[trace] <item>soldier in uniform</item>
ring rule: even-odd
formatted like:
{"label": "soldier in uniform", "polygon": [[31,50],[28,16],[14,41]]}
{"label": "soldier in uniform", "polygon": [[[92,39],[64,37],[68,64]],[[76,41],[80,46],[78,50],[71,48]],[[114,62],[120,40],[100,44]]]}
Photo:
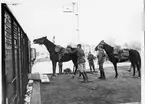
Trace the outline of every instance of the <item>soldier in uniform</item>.
{"label": "soldier in uniform", "polygon": [[85,64],[86,60],[85,59],[85,55],[84,51],[81,47],[81,44],[78,44],[77,46],[77,50],[71,52],[73,53],[77,52],[78,59],[77,60],[78,65],[78,69],[81,73],[83,77],[85,83],[86,82],[88,81],[88,77],[85,71],[86,69]]}
{"label": "soldier in uniform", "polygon": [[90,68],[91,73],[92,71],[92,67],[94,72],[95,72],[95,68],[94,61],[95,58],[93,54],[92,55],[90,51],[89,53],[88,56],[87,60],[88,59],[89,64]]}
{"label": "soldier in uniform", "polygon": [[99,51],[97,58],[98,58],[98,63],[100,72],[100,76],[99,79],[105,79],[105,75],[103,65],[105,57],[105,55],[104,50],[100,47],[98,47],[98,51]]}

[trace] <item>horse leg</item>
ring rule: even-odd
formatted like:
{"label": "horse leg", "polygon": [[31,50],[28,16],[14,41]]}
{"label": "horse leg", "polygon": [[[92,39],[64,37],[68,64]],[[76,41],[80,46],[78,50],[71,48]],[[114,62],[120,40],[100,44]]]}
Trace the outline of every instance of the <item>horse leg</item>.
{"label": "horse leg", "polygon": [[136,61],[136,65],[138,72],[138,77],[141,77],[140,68],[141,70],[141,60],[139,52],[138,54],[137,52],[138,56]]}
{"label": "horse leg", "polygon": [[74,78],[77,72],[78,65],[76,64],[74,64],[74,73],[72,74],[75,74],[71,77]]}
{"label": "horse leg", "polygon": [[62,66],[59,66],[59,73],[61,76],[62,72]]}
{"label": "horse leg", "polygon": [[136,66],[137,66],[138,73],[138,77],[141,77],[140,68],[140,64],[138,62]]}
{"label": "horse leg", "polygon": [[53,72],[52,76],[57,76],[55,75],[56,73],[56,64],[57,62],[56,61],[52,61],[53,68]]}
{"label": "horse leg", "polygon": [[132,66],[132,65],[131,63],[129,70],[127,70],[127,71],[131,72]]}
{"label": "horse leg", "polygon": [[135,76],[135,63],[132,63],[133,71],[133,76]]}
{"label": "horse leg", "polygon": [[140,78],[140,72],[141,64],[141,60],[139,52],[138,52],[134,50],[130,50],[130,59],[132,66],[133,64],[133,69],[134,73],[133,71],[133,77],[135,74],[135,67],[137,67],[138,73]]}
{"label": "horse leg", "polygon": [[116,75],[115,76],[116,79],[118,76],[117,65],[117,63],[113,63]]}
{"label": "horse leg", "polygon": [[62,63],[59,63],[59,73],[61,76],[62,72]]}

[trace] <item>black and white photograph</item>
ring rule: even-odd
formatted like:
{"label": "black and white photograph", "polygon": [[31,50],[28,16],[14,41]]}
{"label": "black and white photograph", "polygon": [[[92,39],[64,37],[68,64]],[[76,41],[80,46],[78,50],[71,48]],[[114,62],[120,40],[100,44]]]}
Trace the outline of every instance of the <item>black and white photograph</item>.
{"label": "black and white photograph", "polygon": [[1,77],[0,100],[2,104],[144,104],[145,88],[144,54],[145,45],[144,44],[144,20],[145,16],[144,11],[144,0],[1,0],[1,38],[0,36],[1,44]]}

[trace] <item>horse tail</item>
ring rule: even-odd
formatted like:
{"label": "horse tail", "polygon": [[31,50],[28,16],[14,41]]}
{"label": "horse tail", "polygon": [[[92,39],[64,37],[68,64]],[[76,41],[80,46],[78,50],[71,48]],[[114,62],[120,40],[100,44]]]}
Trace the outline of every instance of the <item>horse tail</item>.
{"label": "horse tail", "polygon": [[138,59],[139,69],[141,69],[141,58],[139,52],[137,52],[138,54]]}
{"label": "horse tail", "polygon": [[140,68],[141,70],[141,60],[140,53],[137,51],[133,49],[130,49],[130,54],[132,54],[133,55],[131,59],[133,62],[134,60],[137,66],[139,70]]}

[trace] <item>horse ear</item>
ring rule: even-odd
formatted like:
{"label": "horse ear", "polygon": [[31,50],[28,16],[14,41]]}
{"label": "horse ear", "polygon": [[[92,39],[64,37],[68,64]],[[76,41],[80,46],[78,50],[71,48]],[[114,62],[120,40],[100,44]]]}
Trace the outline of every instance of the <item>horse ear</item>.
{"label": "horse ear", "polygon": [[47,38],[47,36],[44,37]]}

